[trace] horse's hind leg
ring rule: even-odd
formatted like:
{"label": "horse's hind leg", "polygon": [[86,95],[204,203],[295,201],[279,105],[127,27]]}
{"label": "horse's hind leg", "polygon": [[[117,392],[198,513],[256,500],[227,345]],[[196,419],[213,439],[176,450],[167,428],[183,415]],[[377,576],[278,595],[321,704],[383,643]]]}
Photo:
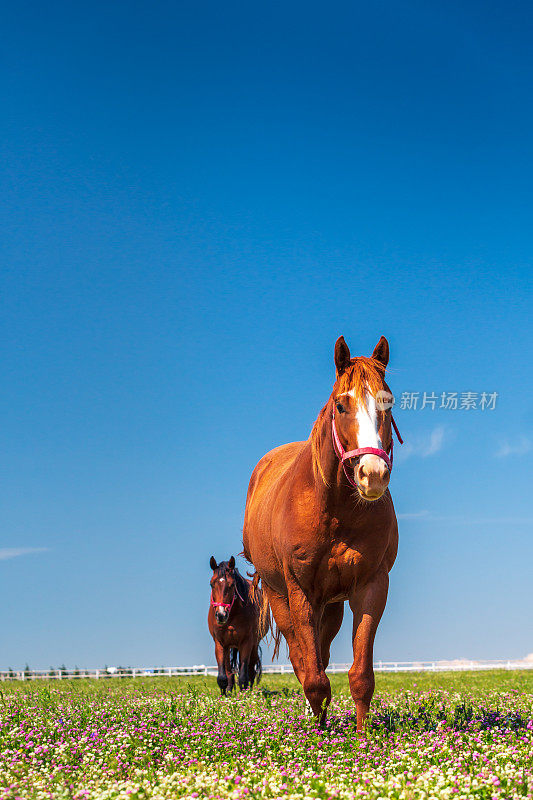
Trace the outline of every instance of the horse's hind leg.
{"label": "horse's hind leg", "polygon": [[322,662],[325,670],[328,666],[330,657],[330,647],[341,626],[344,612],[344,602],[328,604],[324,609],[320,625],[320,646]]}
{"label": "horse's hind leg", "polygon": [[248,658],[243,658],[241,655],[241,660],[239,670],[238,680],[239,684],[239,689],[242,691],[248,689],[249,683],[249,663]]}
{"label": "horse's hind leg", "polygon": [[273,591],[268,586],[264,585],[263,589],[266,593],[276,624],[286,640],[289,650],[289,656],[296,676],[301,684],[304,685],[305,675],[304,662],[302,656],[299,643],[295,634],[292,622],[289,605],[287,599]]}
{"label": "horse's hind leg", "polygon": [[238,677],[239,687],[242,691],[248,689],[250,681],[250,666],[252,651],[252,644],[250,640],[246,640],[239,648],[239,673]]}
{"label": "horse's hind leg", "polygon": [[260,660],[257,645],[252,648],[250,657],[249,668],[249,672],[250,688],[253,688],[254,682],[257,676],[260,672]]}

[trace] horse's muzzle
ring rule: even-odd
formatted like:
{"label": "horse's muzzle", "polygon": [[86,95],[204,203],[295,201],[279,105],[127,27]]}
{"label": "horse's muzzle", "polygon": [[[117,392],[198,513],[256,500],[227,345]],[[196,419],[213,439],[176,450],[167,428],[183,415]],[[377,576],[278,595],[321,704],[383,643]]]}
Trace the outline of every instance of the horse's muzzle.
{"label": "horse's muzzle", "polygon": [[355,470],[355,476],[357,487],[362,498],[371,502],[380,499],[386,490],[390,479],[390,472],[388,467],[384,460],[378,456],[372,455],[365,455],[360,460]]}
{"label": "horse's muzzle", "polygon": [[223,625],[227,623],[229,618],[229,613],[227,609],[219,608],[215,608],[215,620],[219,625]]}

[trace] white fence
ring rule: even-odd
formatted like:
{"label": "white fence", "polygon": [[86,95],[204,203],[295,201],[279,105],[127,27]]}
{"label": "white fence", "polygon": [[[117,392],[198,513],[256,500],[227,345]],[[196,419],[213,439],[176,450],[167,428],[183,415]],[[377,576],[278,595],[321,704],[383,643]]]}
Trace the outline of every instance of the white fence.
{"label": "white fence", "polygon": [[[68,670],[63,668],[56,670],[14,670],[0,671],[0,681],[23,680],[95,679],[129,678],[148,677],[170,677],[200,675],[217,675],[217,666],[194,665],[189,667],[132,668],[110,667],[99,669],[84,669]],[[458,659],[454,660],[376,662],[373,669],[377,672],[420,672],[473,671],[502,669],[506,670],[533,669],[533,659],[517,660],[498,660],[486,661]],[[291,674],[293,670],[290,664],[273,664],[263,666],[263,674]],[[327,668],[329,673],[347,673],[351,664],[344,664],[332,664]]]}

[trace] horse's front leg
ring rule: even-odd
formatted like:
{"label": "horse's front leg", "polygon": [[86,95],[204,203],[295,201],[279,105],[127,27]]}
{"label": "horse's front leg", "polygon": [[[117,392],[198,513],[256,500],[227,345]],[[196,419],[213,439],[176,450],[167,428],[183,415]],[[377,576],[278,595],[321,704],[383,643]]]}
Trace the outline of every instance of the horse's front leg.
{"label": "horse's front leg", "polygon": [[353,628],[352,639],[354,660],[349,672],[349,681],[351,693],[356,705],[357,719],[357,731],[362,733],[375,687],[375,682],[373,666],[373,645],[377,628],[386,604],[389,580],[387,571],[383,570],[373,577],[371,581],[359,590],[356,589],[350,599],[350,606],[353,612]]}
{"label": "horse's front leg", "polygon": [[326,675],[322,659],[319,637],[317,614],[302,589],[294,582],[287,582],[290,613],[295,634],[299,645],[304,667],[303,690],[314,714],[322,724],[326,717],[326,710],[331,700],[331,689],[329,680]]}
{"label": "horse's front leg", "polygon": [[233,669],[231,665],[231,648],[227,648],[225,652],[224,661],[225,671],[227,678],[228,682],[226,692],[230,694],[233,690],[235,685],[235,677]]}
{"label": "horse's front leg", "polygon": [[268,601],[272,611],[276,625],[286,640],[289,651],[289,655],[296,677],[303,686],[305,678],[304,664],[299,643],[296,636],[287,598],[273,591],[267,585],[263,585],[263,590],[267,595]]}
{"label": "horse's front leg", "polygon": [[222,696],[225,695],[228,685],[228,680],[225,667],[225,657],[224,648],[219,641],[215,641],[215,655],[218,667],[217,682]]}

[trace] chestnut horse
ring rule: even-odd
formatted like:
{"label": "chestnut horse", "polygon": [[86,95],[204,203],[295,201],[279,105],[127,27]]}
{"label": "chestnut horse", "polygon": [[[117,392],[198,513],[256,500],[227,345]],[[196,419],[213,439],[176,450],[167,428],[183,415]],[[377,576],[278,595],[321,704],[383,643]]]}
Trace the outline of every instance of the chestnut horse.
{"label": "chestnut horse", "polygon": [[353,664],[349,671],[349,682],[357,713],[357,731],[362,731],[374,690],[373,641],[385,606],[388,589],[388,574],[395,561],[398,543],[397,521],[388,487],[392,462],[392,421],[391,406],[394,401],[384,378],[390,352],[387,340],[382,336],[371,357],[352,358],[343,336],[335,344],[336,381],[327,403],[320,412],[308,440],[281,445],[264,456],[253,471],[248,489],[243,532],[244,556],[252,562],[262,582],[265,615],[272,611],[277,627],[276,651],[282,633],[288,644],[290,660],[314,714],[323,722],[332,694],[326,673],[332,641],[340,629],[346,599],[353,613]]}
{"label": "chestnut horse", "polygon": [[261,594],[261,590],[253,586],[251,581],[244,578],[235,567],[235,560],[233,556],[227,561],[222,561],[218,565],[213,555],[209,561],[213,574],[210,582],[211,588],[211,597],[208,615],[208,626],[215,643],[215,652],[218,668],[217,682],[222,695],[233,689],[235,684],[234,671],[237,666],[237,655],[239,659],[239,688],[243,690],[253,686],[254,680],[260,681],[261,673],[261,657],[259,643],[265,632],[259,630]]}

